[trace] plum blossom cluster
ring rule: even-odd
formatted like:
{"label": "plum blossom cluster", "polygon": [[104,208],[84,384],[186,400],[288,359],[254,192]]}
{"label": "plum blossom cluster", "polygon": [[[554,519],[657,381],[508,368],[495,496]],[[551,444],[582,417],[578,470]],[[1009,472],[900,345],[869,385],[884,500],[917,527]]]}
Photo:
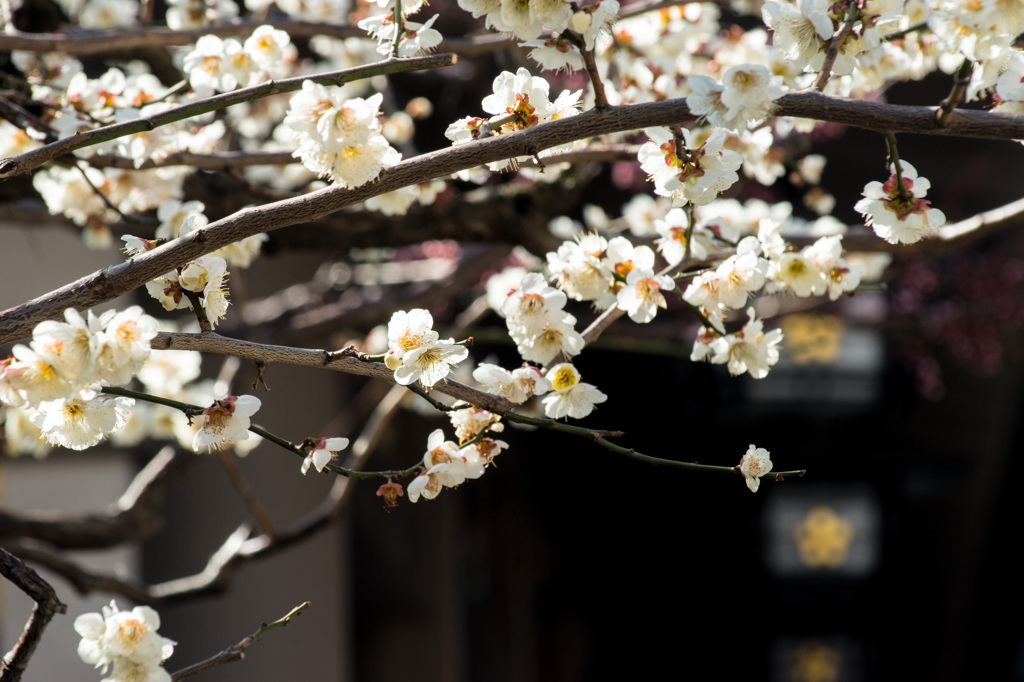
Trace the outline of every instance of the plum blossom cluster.
{"label": "plum blossom cluster", "polygon": [[378,93],[368,98],[342,99],[342,88],[330,88],[306,80],[301,91],[293,97],[284,123],[298,147],[293,156],[300,159],[306,168],[321,177],[328,177],[340,187],[357,187],[371,181],[385,168],[397,164],[401,159],[401,154],[393,148],[382,134],[382,128],[378,115],[383,95]]}
{"label": "plum blossom cluster", "polygon": [[681,206],[689,202],[698,205],[706,205],[739,180],[737,172],[743,162],[743,157],[737,152],[724,148],[726,137],[724,131],[716,130],[701,144],[696,143],[693,132],[682,128],[678,141],[671,131],[663,128],[648,128],[645,132],[650,141],[641,146],[638,155],[641,166],[655,184],[655,194],[672,198],[674,205]]}
{"label": "plum blossom cluster", "polygon": [[[203,318],[213,327],[226,316],[229,305],[227,282],[227,261],[219,256],[206,255],[189,262],[180,267],[146,283],[146,290],[168,311],[180,309],[192,310],[199,314],[201,308]],[[148,240],[124,234],[125,252],[131,257],[158,247],[163,240]]]}
{"label": "plum blossom cluster", "polygon": [[924,198],[931,185],[927,178],[919,177],[915,168],[905,161],[899,160],[901,173],[897,173],[894,165],[889,168],[893,171],[889,179],[883,183],[876,181],[869,182],[864,188],[863,197],[854,208],[864,216],[867,224],[872,227],[878,236],[893,244],[904,243],[908,244],[915,243],[932,233],[945,223],[945,215],[939,209],[931,208],[930,202]]}
{"label": "plum blossom cluster", "polygon": [[440,340],[438,333],[432,329],[434,320],[426,309],[414,309],[409,311],[398,311],[392,315],[388,327],[388,338],[389,350],[385,357],[386,364],[394,373],[395,382],[405,386],[418,381],[422,386],[429,388],[446,377],[454,366],[468,357],[468,350],[453,339]]}
{"label": "plum blossom cluster", "polygon": [[608,28],[619,12],[619,3],[615,0],[600,0],[589,5],[580,7],[564,0],[546,0],[542,2],[515,2],[511,0],[459,0],[459,6],[476,17],[484,16],[488,26],[500,32],[512,34],[521,41],[535,41],[547,31],[557,36],[571,30],[578,43],[583,43],[586,50],[593,50],[598,36]]}
{"label": "plum blossom cluster", "polygon": [[858,63],[858,57],[864,62],[881,56],[881,39],[899,28],[904,3],[900,0],[881,0],[863,3],[830,3],[823,0],[802,0],[797,3],[767,1],[762,8],[762,19],[773,32],[776,49],[780,56],[792,62],[794,67],[811,71],[820,71],[824,64],[826,52],[833,42],[841,39],[836,35],[841,24],[852,21],[851,28],[837,47],[837,57],[831,72],[841,75],[851,74]]}
{"label": "plum blossom cluster", "polygon": [[[503,72],[496,77],[493,83],[493,93],[484,98],[481,106],[484,111],[492,115],[490,119],[467,117],[456,121],[447,127],[445,136],[455,144],[465,143],[486,134],[498,135],[531,128],[543,123],[575,115],[582,91],[571,92],[565,89],[553,102],[549,97],[550,86],[545,79],[531,75],[525,68],[519,68],[516,73]],[[488,164],[492,171],[503,170],[511,165],[514,169],[522,159],[513,159]],[[561,151],[561,146],[546,150],[543,154],[548,155]]]}
{"label": "plum blossom cluster", "polygon": [[74,623],[74,629],[82,638],[78,647],[79,656],[85,662],[103,670],[108,682],[170,682],[171,678],[161,664],[173,654],[176,643],[157,634],[161,619],[156,611],[148,606],[138,606],[129,611],[121,611],[113,600],[110,605],[102,608],[102,613],[89,613],[78,616]]}
{"label": "plum blossom cluster", "polygon": [[524,360],[546,365],[560,355],[575,356],[582,351],[584,344],[582,336],[575,330],[576,318],[564,310],[567,298],[564,292],[547,285],[542,275],[531,273],[522,278],[518,288],[510,292],[501,308],[510,336],[517,345],[518,352]]}
{"label": "plum blossom cluster", "polygon": [[575,300],[590,301],[597,310],[615,307],[625,311],[633,321],[640,323],[650,322],[655,316],[658,309],[668,307],[663,292],[673,290],[676,285],[670,276],[655,274],[655,252],[646,245],[634,246],[627,238],[619,236],[608,240],[597,234],[591,233],[578,236],[576,240],[563,242],[556,252],[549,252],[546,257],[549,273],[559,288]]}
{"label": "plum blossom cluster", "polygon": [[267,80],[286,76],[292,64],[296,61],[297,51],[286,32],[267,25],[261,25],[243,43],[233,38],[223,39],[215,35],[205,35],[200,38],[193,49],[184,56],[183,69],[187,74],[190,85],[198,96],[205,97],[217,92],[224,92],[256,84]]}
{"label": "plum blossom cluster", "polygon": [[506,442],[489,437],[494,433],[500,433],[503,428],[499,415],[460,402],[449,415],[459,443],[445,439],[444,430],[438,429],[429,434],[426,451],[423,457],[423,470],[407,487],[410,502],[416,503],[421,496],[425,499],[434,499],[443,489],[456,487],[468,479],[479,479],[496,456],[509,447]]}
{"label": "plum blossom cluster", "polygon": [[765,333],[763,327],[763,321],[755,318],[754,308],[750,307],[747,311],[749,320],[738,332],[726,334],[716,329],[703,326],[699,330],[690,358],[694,361],[708,360],[714,364],[725,364],[730,374],[736,376],[746,373],[756,379],[762,379],[768,375],[770,367],[779,361],[779,345],[783,338],[782,330],[775,329]]}
{"label": "plum blossom cluster", "polygon": [[90,311],[84,316],[72,309],[65,310],[64,321],[45,321],[35,327],[30,345],[15,345],[11,356],[0,362],[0,401],[5,405],[6,421],[17,421],[11,410],[18,409],[41,433],[41,437],[50,444],[78,450],[89,448],[125,425],[132,400],[100,394],[101,386],[126,384],[139,372],[150,353],[150,342],[157,334],[157,322],[135,306],[120,312],[112,310],[97,316]]}
{"label": "plum blossom cluster", "polygon": [[773,76],[764,65],[744,64],[730,67],[723,73],[721,86],[708,76],[698,74],[689,77],[688,84],[693,92],[686,98],[687,104],[693,114],[702,117],[717,127],[738,131],[745,127],[752,127],[761,122],[773,113],[775,100],[779,99],[788,89],[783,85],[781,76]]}
{"label": "plum blossom cluster", "polygon": [[385,56],[392,55],[403,58],[416,56],[435,48],[442,40],[441,34],[432,27],[438,15],[433,15],[424,23],[409,21],[407,17],[418,12],[425,3],[418,0],[401,3],[401,11],[398,21],[395,20],[395,0],[379,0],[370,6],[372,14],[358,22],[358,26],[369,33],[377,42],[377,52]]}

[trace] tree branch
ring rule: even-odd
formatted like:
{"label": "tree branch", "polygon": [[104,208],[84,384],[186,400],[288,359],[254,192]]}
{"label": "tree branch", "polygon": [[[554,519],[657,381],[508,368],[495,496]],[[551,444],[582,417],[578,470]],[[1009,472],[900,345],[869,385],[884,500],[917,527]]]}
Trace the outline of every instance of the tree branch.
{"label": "tree branch", "polygon": [[[668,100],[585,112],[580,115],[550,122],[525,131],[483,139],[418,156],[383,171],[376,181],[351,189],[333,186],[298,197],[240,211],[149,252],[87,276],[50,293],[0,313],[0,344],[27,335],[39,321],[57,318],[67,307],[88,308],[123,294],[199,256],[249,236],[320,218],[340,209],[384,193],[486,163],[521,156],[531,156],[553,146],[598,135],[692,121],[684,100]],[[841,99],[814,92],[790,93],[780,99],[777,114],[837,122],[877,131],[1010,139],[1024,138],[1024,116],[993,112],[966,110],[954,111],[943,127],[938,125],[934,107],[914,107]]]}
{"label": "tree branch", "polygon": [[364,66],[332,72],[266,82],[259,85],[223,93],[182,105],[151,115],[79,133],[0,162],[0,179],[16,176],[30,171],[47,162],[79,149],[138,133],[147,132],[162,126],[226,108],[244,102],[299,90],[307,80],[323,85],[336,85],[381,75],[448,66],[456,63],[456,58],[452,53],[405,59],[390,59]]}
{"label": "tree branch", "polygon": [[17,644],[0,662],[0,682],[17,682],[21,677],[42,636],[43,631],[56,613],[66,613],[67,607],[57,597],[52,587],[31,568],[18,558],[4,549],[0,549],[0,573],[32,599],[35,605]]}
{"label": "tree branch", "polygon": [[[0,52],[19,50],[34,52],[59,52],[75,56],[99,56],[144,49],[191,45],[205,35],[216,35],[220,37],[247,37],[259,26],[266,24],[285,31],[292,37],[308,38],[321,35],[342,39],[351,38],[371,38],[366,31],[350,24],[333,24],[285,18],[263,21],[253,20],[176,30],[162,27],[135,29],[128,28],[112,30],[77,30],[64,33],[17,33],[0,35]],[[438,49],[442,52],[454,52],[467,56],[486,53],[515,46],[516,42],[497,34],[489,34],[468,38],[445,38]]]}
{"label": "tree branch", "polygon": [[311,605],[308,601],[300,605],[278,620],[263,624],[256,632],[207,660],[194,664],[176,672],[171,677],[172,681],[176,682],[217,667],[224,664],[244,659],[246,648],[257,642],[268,632],[279,627],[285,627],[290,623],[291,619],[299,615]]}

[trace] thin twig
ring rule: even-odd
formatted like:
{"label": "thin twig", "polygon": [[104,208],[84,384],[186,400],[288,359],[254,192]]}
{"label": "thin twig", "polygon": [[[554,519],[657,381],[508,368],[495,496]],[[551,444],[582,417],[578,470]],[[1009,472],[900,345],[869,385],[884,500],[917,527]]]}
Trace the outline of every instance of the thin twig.
{"label": "thin twig", "polygon": [[286,615],[278,620],[263,624],[256,632],[210,658],[177,671],[171,677],[172,681],[176,682],[228,663],[244,659],[246,649],[261,639],[265,634],[274,629],[287,626],[293,618],[299,615],[311,605],[308,601],[295,608]]}
{"label": "thin twig", "polygon": [[587,50],[584,45],[579,47],[584,60],[585,67],[593,89],[594,95],[594,105],[596,109],[605,109],[609,106],[607,98],[594,56],[593,50]]}
{"label": "thin twig", "polygon": [[859,16],[856,3],[850,2],[847,6],[847,11],[851,14],[832,38],[826,51],[823,64],[820,71],[813,84],[814,91],[822,92],[830,79],[832,68],[846,39],[850,35]]}
{"label": "thin twig", "polygon": [[964,103],[973,72],[973,62],[965,57],[955,75],[953,84],[950,93],[942,102],[936,115],[938,124],[944,126],[955,110]]}

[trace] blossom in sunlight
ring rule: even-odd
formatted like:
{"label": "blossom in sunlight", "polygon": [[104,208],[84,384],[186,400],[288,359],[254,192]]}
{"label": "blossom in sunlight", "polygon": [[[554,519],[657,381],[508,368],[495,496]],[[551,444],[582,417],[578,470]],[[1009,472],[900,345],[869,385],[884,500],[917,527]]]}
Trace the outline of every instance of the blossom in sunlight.
{"label": "blossom in sunlight", "polygon": [[617,293],[617,307],[625,311],[634,322],[647,323],[654,319],[658,308],[665,309],[667,305],[662,290],[673,290],[675,286],[673,279],[667,275],[656,275],[650,268],[637,268],[630,271],[626,280],[626,285]]}
{"label": "blossom in sunlight", "polygon": [[545,70],[574,72],[585,68],[585,62],[578,48],[560,35],[553,37],[526,42],[522,46],[534,48],[527,55],[539,64],[541,68]]}
{"label": "blossom in sunlight", "polygon": [[477,478],[483,474],[484,467],[478,463],[469,464],[462,456],[456,443],[446,440],[442,429],[437,429],[428,436],[427,449],[423,458],[425,471],[407,486],[410,501],[416,503],[421,495],[426,499],[434,499],[444,487],[455,487],[469,478]]}
{"label": "blossom in sunlight", "polygon": [[[416,56],[431,50],[442,42],[442,34],[432,27],[438,16],[434,14],[423,24],[403,19],[402,32],[398,46],[397,56],[401,58]],[[358,27],[368,32],[378,43],[377,52],[386,56],[391,54],[394,44],[396,28],[393,12],[363,18],[357,23]]]}
{"label": "blossom in sunlight", "polygon": [[330,177],[333,182],[343,187],[357,187],[374,179],[383,168],[397,164],[401,159],[401,154],[390,146],[383,134],[378,115],[382,97],[380,93],[365,99],[361,98],[341,99],[339,93],[344,91],[339,88],[330,89],[307,80],[301,90],[293,96],[284,123],[299,146],[293,155],[301,160],[305,167],[320,176]]}
{"label": "blossom in sunlight", "polygon": [[[813,62],[820,66],[825,48],[825,41],[831,40],[834,30],[832,20],[828,14],[829,4],[828,0],[800,0],[798,7],[786,2],[767,1],[762,8],[762,17],[765,23],[774,33],[774,45],[778,51],[798,68],[809,66]],[[834,69],[835,73],[840,73],[839,69]]]}
{"label": "blossom in sunlight", "polygon": [[140,306],[132,306],[123,311],[108,311],[99,317],[98,323],[102,328],[99,338],[99,349],[96,359],[101,378],[114,385],[126,384],[139,371],[151,352],[150,342],[158,334],[158,324],[155,318],[145,314]]}
{"label": "blossom in sunlight", "polygon": [[591,384],[582,382],[580,372],[571,363],[561,363],[551,368],[546,376],[552,387],[552,392],[543,399],[545,414],[551,419],[560,419],[567,416],[577,419],[585,417],[593,411],[595,405],[606,401],[608,396]]}
{"label": "blossom in sunlight", "polygon": [[417,348],[406,354],[402,361],[401,366],[394,370],[394,376],[397,383],[405,385],[418,381],[425,387],[429,387],[445,378],[450,372],[452,367],[468,357],[468,349],[461,345],[455,344],[453,339],[435,341],[427,346]]}
{"label": "blossom in sunlight", "polygon": [[103,607],[102,613],[90,613],[81,615],[74,621],[74,629],[82,638],[78,647],[79,656],[83,661],[107,672],[112,665],[114,670],[108,679],[117,682],[128,680],[170,680],[170,676],[160,667],[162,662],[171,656],[176,643],[156,633],[161,624],[158,613],[150,607],[138,606],[130,611],[121,611],[113,600],[109,607]]}
{"label": "blossom in sunlight", "polygon": [[644,129],[650,141],[642,145],[638,153],[641,166],[655,184],[655,193],[672,198],[675,205],[691,202],[696,205],[706,205],[739,180],[736,170],[742,165],[743,159],[738,153],[722,148],[726,140],[724,131],[717,130],[701,145],[693,146],[692,133],[684,128],[679,153],[671,131],[663,128]]}
{"label": "blossom in sunlight", "polygon": [[349,444],[349,439],[342,437],[336,437],[334,438],[327,438],[311,439],[311,450],[303,462],[301,468],[301,472],[304,476],[312,465],[318,472],[322,472],[326,466],[333,458],[335,453],[346,448]]}
{"label": "blossom in sunlight", "polygon": [[759,123],[772,114],[775,107],[774,102],[785,94],[786,89],[782,84],[782,77],[772,75],[765,66],[750,64],[744,64],[728,68],[722,77],[723,91],[721,95],[721,103],[727,110],[727,118],[748,125]]}
{"label": "blossom in sunlight", "polygon": [[924,198],[931,184],[927,178],[919,177],[915,168],[910,163],[900,160],[902,187],[894,172],[885,183],[874,181],[868,183],[863,190],[864,198],[857,202],[855,209],[863,215],[867,224],[873,227],[876,234],[890,243],[915,243],[945,224],[945,216],[942,211],[930,207],[930,202]]}
{"label": "blossom in sunlight", "polygon": [[757,380],[768,376],[769,368],[779,361],[779,345],[783,338],[782,330],[776,329],[763,333],[763,321],[755,319],[754,310],[752,306],[748,311],[749,320],[738,333],[720,336],[711,341],[709,345],[712,353],[711,362],[715,364],[727,364],[728,371],[735,377],[745,372]]}
{"label": "blossom in sunlight", "polygon": [[244,440],[249,437],[250,417],[261,407],[261,400],[248,394],[241,396],[230,396],[216,401],[202,412],[200,427],[193,439],[192,448],[197,452],[227,447],[237,440]]}
{"label": "blossom in sunlight", "polygon": [[504,397],[514,403],[519,404],[524,402],[535,395],[543,395],[551,390],[551,386],[539,368],[529,365],[525,365],[510,372],[496,365],[481,362],[473,371],[473,378],[480,383],[483,390]]}
{"label": "blossom in sunlight", "polygon": [[431,314],[426,309],[413,309],[409,311],[396,311],[392,316],[388,325],[388,340],[390,350],[394,353],[398,360],[402,360],[407,353],[434,343],[439,337],[438,333],[432,329],[433,321]]}
{"label": "blossom in sunlight", "polygon": [[131,399],[101,395],[90,392],[86,392],[79,397],[65,398],[40,403],[38,410],[32,417],[32,421],[40,430],[48,443],[75,450],[87,449],[97,444],[105,437],[122,428],[127,421],[127,409],[135,402]]}
{"label": "blossom in sunlight", "polygon": [[758,448],[752,443],[741,460],[739,466],[740,471],[744,477],[747,487],[753,492],[757,492],[761,477],[769,473],[772,469],[773,465],[770,459],[770,455],[769,451],[763,448]]}
{"label": "blossom in sunlight", "polygon": [[836,300],[845,293],[851,293],[856,290],[866,269],[863,265],[852,264],[842,257],[841,237],[837,234],[820,238],[812,245],[803,250],[816,264],[819,269],[824,273],[827,292],[830,300]]}
{"label": "blossom in sunlight", "polygon": [[456,437],[463,443],[477,436],[487,428],[492,434],[504,431],[504,424],[500,422],[501,416],[480,408],[474,407],[463,402],[455,404],[453,410],[448,413],[449,418],[456,431]]}

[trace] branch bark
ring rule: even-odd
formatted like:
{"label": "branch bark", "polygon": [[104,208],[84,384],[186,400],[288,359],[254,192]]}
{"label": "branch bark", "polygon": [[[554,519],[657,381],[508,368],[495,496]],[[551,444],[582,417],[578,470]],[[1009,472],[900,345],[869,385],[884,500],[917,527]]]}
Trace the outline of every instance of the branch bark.
{"label": "branch bark", "polygon": [[31,568],[18,558],[4,549],[0,549],[0,573],[36,602],[17,644],[0,662],[0,682],[17,682],[21,677],[42,636],[43,631],[56,613],[66,613],[67,607],[57,597],[52,587]]}
{"label": "branch bark", "polygon": [[[635,130],[651,126],[677,125],[694,119],[682,99],[595,110],[516,133],[476,141],[422,155],[387,169],[372,183],[351,189],[333,186],[294,198],[243,210],[152,251],[87,276],[50,293],[0,313],[0,344],[26,336],[39,321],[56,318],[68,307],[89,308],[123,294],[199,256],[248,236],[314,220],[377,195],[486,163],[521,156],[531,156],[556,145],[605,134]],[[938,125],[934,107],[901,106],[843,99],[812,92],[790,93],[779,100],[778,114],[842,123],[884,133],[895,132],[1007,139],[1024,139],[1024,116],[982,111],[954,111],[944,126]]]}

